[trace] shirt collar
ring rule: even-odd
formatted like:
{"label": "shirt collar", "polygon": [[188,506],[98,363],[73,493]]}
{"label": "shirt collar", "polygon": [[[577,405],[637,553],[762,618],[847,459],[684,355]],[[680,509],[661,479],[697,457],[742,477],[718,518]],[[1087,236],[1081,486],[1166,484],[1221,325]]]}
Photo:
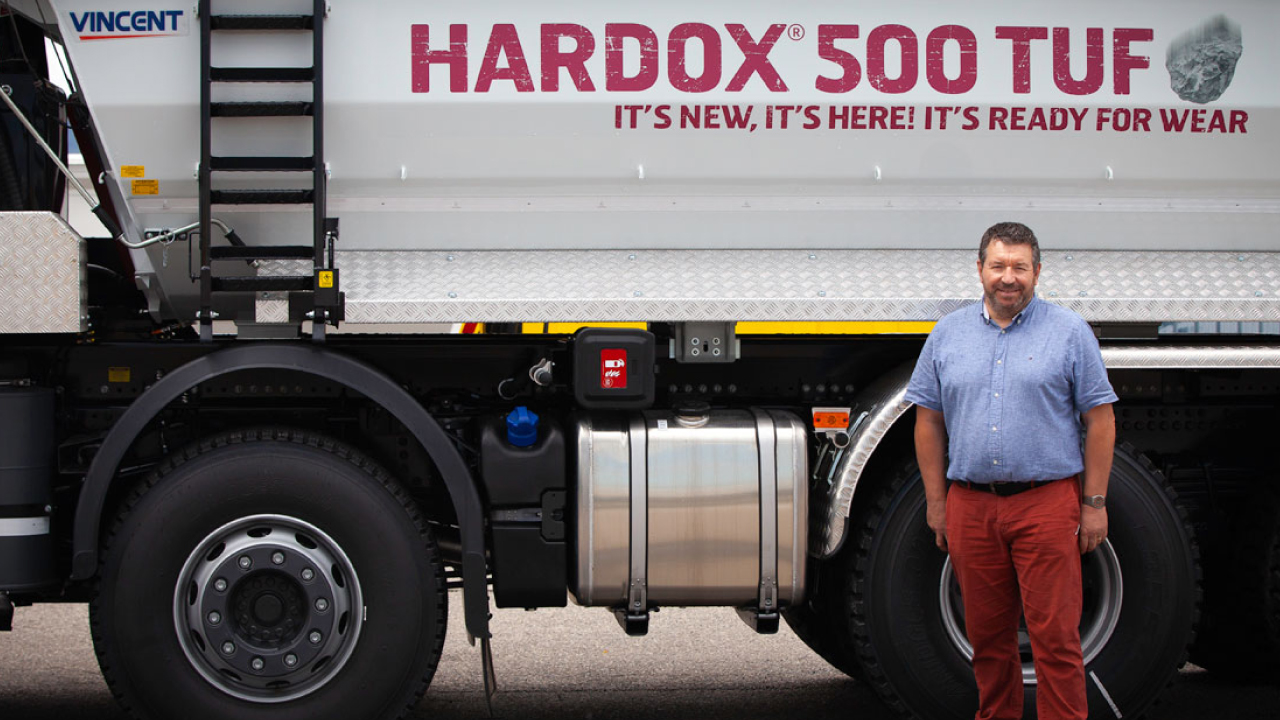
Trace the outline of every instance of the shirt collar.
{"label": "shirt collar", "polygon": [[[1013,317],[1009,327],[1021,324],[1024,319],[1030,319],[1033,314],[1033,310],[1039,302],[1038,297],[1033,294],[1032,298],[1025,308]],[[979,301],[983,322],[988,325],[995,324],[990,315],[984,299]]]}

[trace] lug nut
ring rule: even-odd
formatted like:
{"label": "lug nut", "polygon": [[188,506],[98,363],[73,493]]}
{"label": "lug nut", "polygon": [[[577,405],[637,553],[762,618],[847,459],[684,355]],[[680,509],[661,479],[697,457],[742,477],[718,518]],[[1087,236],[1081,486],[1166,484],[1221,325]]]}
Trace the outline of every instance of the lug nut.
{"label": "lug nut", "polygon": [[256,657],[252,659],[250,664],[252,669],[256,671],[260,671],[264,669],[265,665],[265,661],[260,657]]}
{"label": "lug nut", "polygon": [[232,642],[228,641],[223,643],[221,647],[223,654],[228,655],[233,655],[236,649],[235,646]]}
{"label": "lug nut", "polygon": [[238,564],[241,569],[247,570],[251,568],[252,564],[252,559],[248,555],[242,556],[238,559]]}
{"label": "lug nut", "polygon": [[228,583],[226,579],[222,578],[217,578],[214,583],[214,589],[218,592],[225,592],[228,587]]}
{"label": "lug nut", "polygon": [[310,581],[314,579],[315,573],[313,569],[309,568],[304,568],[301,572],[301,578],[305,581]]}
{"label": "lug nut", "polygon": [[323,638],[322,634],[318,631],[312,631],[309,635],[308,639],[313,645],[318,645],[322,642]]}
{"label": "lug nut", "polygon": [[282,565],[285,561],[285,556],[283,552],[275,551],[277,552],[272,553],[271,558],[272,563],[278,565]]}
{"label": "lug nut", "polygon": [[212,625],[218,625],[222,621],[222,617],[219,612],[215,611],[211,611],[207,616],[208,622]]}
{"label": "lug nut", "polygon": [[286,666],[291,668],[296,666],[298,663],[298,657],[294,654],[290,653],[285,656],[283,661]]}
{"label": "lug nut", "polygon": [[315,607],[318,611],[323,612],[327,611],[329,607],[329,602],[326,598],[318,598],[315,602]]}

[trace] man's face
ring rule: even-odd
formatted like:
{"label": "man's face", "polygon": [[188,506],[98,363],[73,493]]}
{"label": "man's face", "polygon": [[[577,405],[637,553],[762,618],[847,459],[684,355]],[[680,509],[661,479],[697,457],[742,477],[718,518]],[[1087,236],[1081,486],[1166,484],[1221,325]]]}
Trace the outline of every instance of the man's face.
{"label": "man's face", "polygon": [[1027,305],[1033,297],[1041,266],[1035,264],[1032,247],[1028,244],[1009,245],[996,238],[988,244],[985,263],[980,261],[978,267],[986,301],[991,313],[1003,319],[1011,319]]}

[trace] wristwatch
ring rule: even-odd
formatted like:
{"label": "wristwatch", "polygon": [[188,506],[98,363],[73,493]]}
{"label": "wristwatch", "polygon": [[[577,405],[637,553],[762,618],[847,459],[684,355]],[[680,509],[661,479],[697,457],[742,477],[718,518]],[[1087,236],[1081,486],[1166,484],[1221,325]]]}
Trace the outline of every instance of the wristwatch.
{"label": "wristwatch", "polygon": [[1095,509],[1104,509],[1106,504],[1106,495],[1098,495],[1084,496],[1081,503]]}

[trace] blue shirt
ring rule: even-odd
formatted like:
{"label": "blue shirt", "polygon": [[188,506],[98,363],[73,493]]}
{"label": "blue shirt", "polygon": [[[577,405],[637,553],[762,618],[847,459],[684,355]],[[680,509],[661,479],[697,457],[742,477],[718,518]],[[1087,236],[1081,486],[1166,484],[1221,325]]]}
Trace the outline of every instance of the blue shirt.
{"label": "blue shirt", "polygon": [[1034,298],[1005,330],[990,320],[981,301],[944,316],[931,333],[916,364],[905,400],[943,413],[948,439],[948,479],[974,482],[1051,480],[1070,476],[1083,471],[1082,426],[1078,416],[1096,406],[1117,400],[1106,373],[1098,343],[1087,322],[1070,310]]}

